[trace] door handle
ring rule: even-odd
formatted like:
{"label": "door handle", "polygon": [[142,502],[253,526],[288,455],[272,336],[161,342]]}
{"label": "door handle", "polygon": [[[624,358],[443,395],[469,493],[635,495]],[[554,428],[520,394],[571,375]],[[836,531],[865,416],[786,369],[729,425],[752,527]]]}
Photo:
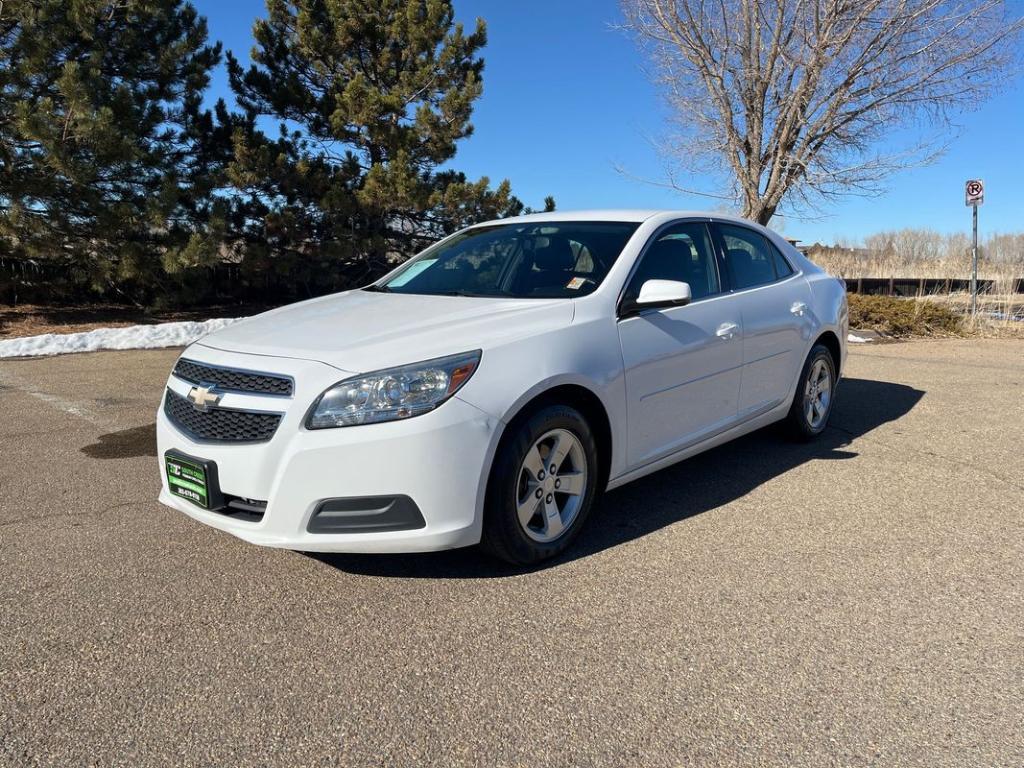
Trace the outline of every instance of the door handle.
{"label": "door handle", "polygon": [[716,331],[716,336],[724,340],[731,340],[735,335],[739,328],[739,324],[728,322],[720,325]]}
{"label": "door handle", "polygon": [[803,302],[798,302],[793,303],[790,308],[790,312],[794,315],[798,316],[802,316],[808,309],[807,305]]}

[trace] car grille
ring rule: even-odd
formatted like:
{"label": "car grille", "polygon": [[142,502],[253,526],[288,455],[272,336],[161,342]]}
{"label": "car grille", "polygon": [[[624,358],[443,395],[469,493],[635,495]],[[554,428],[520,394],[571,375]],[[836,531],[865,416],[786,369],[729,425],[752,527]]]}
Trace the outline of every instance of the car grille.
{"label": "car grille", "polygon": [[219,408],[213,408],[202,410],[195,408],[189,400],[168,389],[165,398],[164,411],[171,423],[188,436],[198,440],[224,442],[264,442],[270,440],[276,430],[281,419],[281,414]]}
{"label": "car grille", "polygon": [[259,394],[291,396],[293,392],[293,383],[290,378],[268,374],[210,366],[183,358],[178,360],[173,372],[178,378],[196,384],[212,384],[223,390]]}

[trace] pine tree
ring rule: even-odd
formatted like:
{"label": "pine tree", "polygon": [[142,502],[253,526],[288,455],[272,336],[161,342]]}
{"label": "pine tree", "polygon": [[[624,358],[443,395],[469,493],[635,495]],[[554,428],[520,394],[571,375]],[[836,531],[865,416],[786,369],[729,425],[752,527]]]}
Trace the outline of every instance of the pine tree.
{"label": "pine tree", "polygon": [[[229,51],[228,64],[232,88],[245,114],[234,134],[235,158],[229,169],[230,179],[244,195],[244,203],[235,210],[235,227],[247,241],[246,254],[255,264],[289,272],[293,279],[321,290],[359,284],[431,241],[475,221],[520,213],[524,205],[512,195],[507,180],[492,189],[487,177],[471,183],[462,172],[438,169],[455,155],[457,142],[473,133],[470,119],[473,102],[481,95],[483,62],[477,55],[487,39],[481,19],[469,34],[454,19],[450,0],[267,0],[268,15],[254,24],[253,64],[245,71]],[[273,139],[259,129],[270,121],[280,121],[279,135]]]}
{"label": "pine tree", "polygon": [[[211,192],[226,161],[227,130],[200,106],[210,70],[220,61],[220,44],[208,45],[206,23],[185,0],[22,0],[0,3],[0,241],[11,255],[64,265],[68,279],[107,293],[113,290],[135,300],[159,289],[167,271],[215,259],[217,246],[217,203]],[[228,118],[220,104],[221,123]]]}

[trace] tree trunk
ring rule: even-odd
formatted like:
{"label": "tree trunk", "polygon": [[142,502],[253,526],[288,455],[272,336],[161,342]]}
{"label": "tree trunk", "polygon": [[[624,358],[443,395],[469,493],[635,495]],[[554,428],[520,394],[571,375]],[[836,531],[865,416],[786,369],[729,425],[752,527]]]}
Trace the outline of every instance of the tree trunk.
{"label": "tree trunk", "polygon": [[766,227],[776,212],[777,206],[768,204],[760,198],[752,199],[748,199],[745,203],[742,212],[742,217],[753,221]]}

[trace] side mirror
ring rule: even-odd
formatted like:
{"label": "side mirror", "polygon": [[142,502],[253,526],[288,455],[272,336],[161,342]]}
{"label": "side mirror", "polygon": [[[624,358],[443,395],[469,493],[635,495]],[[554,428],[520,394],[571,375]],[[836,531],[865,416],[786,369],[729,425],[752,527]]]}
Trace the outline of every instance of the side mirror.
{"label": "side mirror", "polygon": [[685,282],[669,280],[651,279],[643,283],[635,303],[638,309],[677,306],[682,306],[690,303],[692,296],[689,284]]}

